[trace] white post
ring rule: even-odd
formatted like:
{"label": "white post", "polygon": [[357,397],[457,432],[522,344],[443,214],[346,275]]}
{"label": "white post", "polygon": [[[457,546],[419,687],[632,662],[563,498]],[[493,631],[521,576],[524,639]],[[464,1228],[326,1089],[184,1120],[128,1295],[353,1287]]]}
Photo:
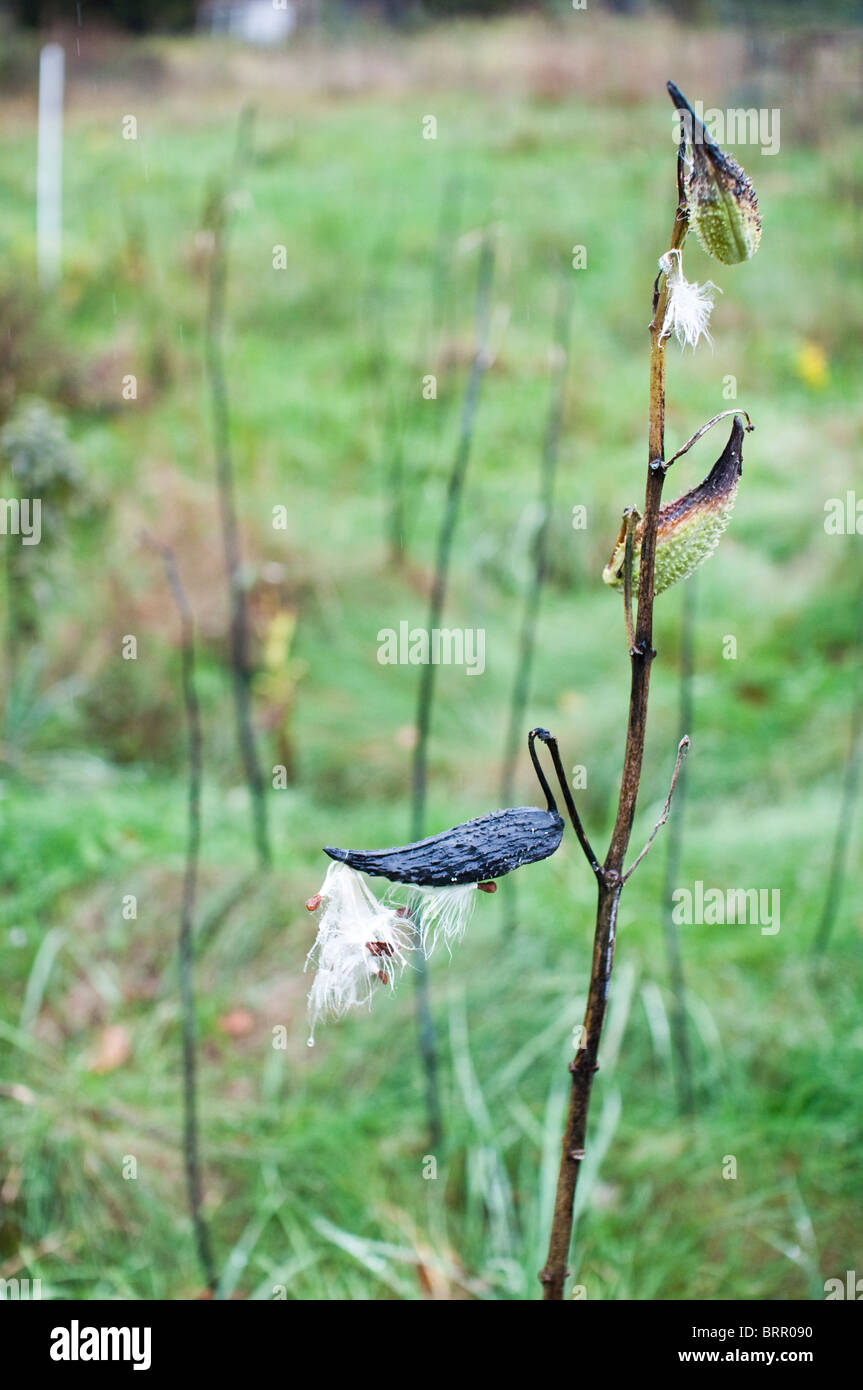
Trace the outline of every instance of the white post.
{"label": "white post", "polygon": [[62,237],[61,215],[62,211],[62,140],[64,69],[65,63],[64,50],[59,44],[49,43],[40,52],[39,81],[37,180],[37,256],[38,278],[41,289],[50,289],[58,283],[60,278]]}

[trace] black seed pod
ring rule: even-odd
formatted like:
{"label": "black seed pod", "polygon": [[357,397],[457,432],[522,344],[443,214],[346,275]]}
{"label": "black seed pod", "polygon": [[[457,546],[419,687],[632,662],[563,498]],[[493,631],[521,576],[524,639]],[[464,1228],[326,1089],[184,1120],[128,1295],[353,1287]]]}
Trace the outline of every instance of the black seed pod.
{"label": "black seed pod", "polygon": [[530,754],[547,802],[547,810],[529,806],[496,811],[409,845],[376,852],[354,851],[328,847],[323,851],[332,858],[364,873],[408,885],[437,887],[478,883],[498,878],[525,864],[539,861],[553,854],[560,845],[564,825],[536,756],[531,739]]}
{"label": "black seed pod", "polygon": [[530,807],[519,807],[491,813],[410,845],[377,852],[352,851],[328,847],[325,851],[330,857],[366,874],[410,885],[439,886],[475,883],[498,878],[527,863],[542,860],[556,851],[561,841],[564,823],[557,811]]}

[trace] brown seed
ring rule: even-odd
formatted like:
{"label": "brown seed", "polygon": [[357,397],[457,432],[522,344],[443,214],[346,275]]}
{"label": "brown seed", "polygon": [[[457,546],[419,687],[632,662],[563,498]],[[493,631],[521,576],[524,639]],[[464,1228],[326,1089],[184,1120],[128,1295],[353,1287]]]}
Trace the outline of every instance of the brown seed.
{"label": "brown seed", "polygon": [[322,900],[322,893],[317,893],[308,899],[305,904],[306,907],[309,912],[314,912],[319,906]]}
{"label": "brown seed", "polygon": [[481,882],[477,884],[478,890],[488,893],[493,893],[497,891],[497,882],[489,881],[487,882]]}
{"label": "brown seed", "polygon": [[375,956],[379,956],[384,955],[389,957],[392,956],[392,948],[388,943],[379,941],[366,942],[366,948]]}

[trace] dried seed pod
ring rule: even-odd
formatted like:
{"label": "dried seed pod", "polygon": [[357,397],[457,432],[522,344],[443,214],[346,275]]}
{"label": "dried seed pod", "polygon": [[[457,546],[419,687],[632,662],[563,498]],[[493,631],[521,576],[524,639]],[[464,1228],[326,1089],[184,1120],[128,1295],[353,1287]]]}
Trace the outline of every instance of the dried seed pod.
{"label": "dried seed pod", "polygon": [[563,831],[563,820],[556,810],[525,806],[491,813],[409,845],[376,852],[353,851],[327,847],[325,851],[330,857],[366,874],[409,885],[428,886],[448,886],[483,882],[497,878],[527,863],[539,861],[554,853],[560,844]]}
{"label": "dried seed pod", "polygon": [[673,102],[681,113],[689,163],[684,176],[684,189],[687,201],[689,221],[706,253],[725,264],[736,264],[751,258],[758,249],[761,236],[761,223],[755,191],[750,179],[734,158],[724,152],[709,135],[703,123],[674,83],[666,84]]}
{"label": "dried seed pod", "polygon": [[[705,480],[695,488],[661,508],[657,536],[655,570],[655,593],[660,593],[678,580],[686,578],[712,553],[729,521],[742,469],[742,444],[744,429],[740,417],[735,416],[730,437],[725,449]],[[614,588],[623,589],[626,536],[626,525],[624,521],[611,557],[603,572],[603,581]],[[644,522],[640,518],[633,537],[633,587],[637,582]]]}
{"label": "dried seed pod", "polygon": [[[308,998],[313,1032],[315,1021],[323,1015],[339,1016],[351,1007],[371,1002],[372,989],[378,985],[392,986],[407,961],[408,950],[416,946],[428,957],[441,937],[449,949],[463,935],[477,901],[477,890],[495,892],[495,878],[525,864],[549,857],[561,843],[563,824],[536,751],[535,738],[553,743],[555,765],[566,797],[567,791],[554,742],[546,730],[534,729],[527,740],[531,759],[547,803],[546,809],[522,807],[493,813],[414,844],[379,852],[363,852],[329,848],[324,851],[332,858],[322,890],[306,902],[311,911],[324,904],[318,935],[307,961],[318,969]],[[410,906],[396,906],[387,894],[379,902],[359,874],[383,877],[410,888]]]}
{"label": "dried seed pod", "polygon": [[[560,845],[564,824],[537,756],[533,733],[529,740],[529,750],[534,769],[547,802],[546,810],[528,806],[496,811],[415,843],[378,852],[353,851],[327,847],[324,852],[333,859],[361,872],[418,888],[453,888],[466,885],[483,887],[484,891],[494,891],[491,881],[523,865],[549,857]],[[426,925],[430,914],[425,911]]]}

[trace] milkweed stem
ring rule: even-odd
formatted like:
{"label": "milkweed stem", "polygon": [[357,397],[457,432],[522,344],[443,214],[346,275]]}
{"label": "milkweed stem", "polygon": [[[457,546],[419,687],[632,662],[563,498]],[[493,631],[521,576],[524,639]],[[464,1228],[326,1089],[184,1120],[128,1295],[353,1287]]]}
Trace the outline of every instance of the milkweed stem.
{"label": "milkweed stem", "polygon": [[[607,1006],[615,943],[618,907],[624,881],[624,862],[632,831],[644,755],[652,647],[656,541],[665,471],[664,446],[666,354],[662,331],[668,299],[668,280],[661,273],[654,286],[652,319],[650,325],[648,461],[639,574],[637,616],[630,652],[631,680],[628,725],[617,812],[606,859],[597,873],[598,892],[591,974],[580,1047],[570,1066],[572,1079],[546,1263],[539,1275],[545,1301],[563,1300],[572,1231],[575,1193],[585,1145],[589,1104]],[[678,157],[678,202],[673,223],[670,250],[681,249],[688,229],[683,179],[683,142]]]}

